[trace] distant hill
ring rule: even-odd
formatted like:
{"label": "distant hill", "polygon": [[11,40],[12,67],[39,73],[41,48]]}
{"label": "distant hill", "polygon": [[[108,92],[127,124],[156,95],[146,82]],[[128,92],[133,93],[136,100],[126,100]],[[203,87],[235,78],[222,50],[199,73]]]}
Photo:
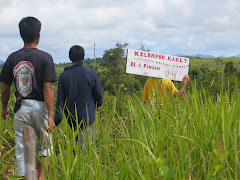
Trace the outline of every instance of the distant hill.
{"label": "distant hill", "polygon": [[176,56],[182,57],[191,56],[189,55],[179,54],[175,54],[177,55],[173,55]]}
{"label": "distant hill", "polygon": [[230,56],[219,56],[219,58],[240,58],[240,54],[236,54],[238,55]]}
{"label": "distant hill", "polygon": [[[198,57],[206,59],[217,58],[216,56],[209,55],[199,54],[191,55],[181,54],[177,54],[173,56],[188,57],[186,56],[194,57]],[[240,58],[240,54],[236,54],[238,55],[230,56],[219,56],[219,58],[230,58],[235,57],[236,58]]]}
{"label": "distant hill", "polygon": [[240,54],[236,54],[238,55],[232,56],[235,57],[240,58]]}
{"label": "distant hill", "polygon": [[217,57],[210,55],[197,54],[195,55],[187,55],[181,54],[177,54],[174,56],[187,57],[185,56],[198,57],[206,59],[215,58]]}
{"label": "distant hill", "polygon": [[209,55],[198,54],[194,56],[207,59],[212,58],[217,58],[215,56]]}
{"label": "distant hill", "polygon": [[0,65],[3,65],[4,63],[1,59],[0,61]]}

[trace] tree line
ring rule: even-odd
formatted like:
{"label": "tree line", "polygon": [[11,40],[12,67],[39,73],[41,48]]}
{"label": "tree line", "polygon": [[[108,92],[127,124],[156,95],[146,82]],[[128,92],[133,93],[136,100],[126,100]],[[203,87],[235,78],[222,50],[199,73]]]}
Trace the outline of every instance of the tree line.
{"label": "tree line", "polygon": [[[130,75],[125,73],[126,65],[126,49],[128,45],[127,43],[123,44],[117,43],[115,48],[110,49],[105,51],[102,58],[96,58],[96,64],[95,69],[98,74],[103,87],[103,90],[113,95],[116,95],[120,93],[138,93],[140,94],[143,88],[146,81],[149,77],[137,75]],[[212,59],[213,64],[209,65],[207,64],[199,65],[195,64],[194,61],[197,58],[191,57],[187,57],[191,59],[190,60],[189,74],[191,78],[191,84],[198,88],[204,88],[208,96],[216,96],[221,90],[225,90],[230,93],[237,87],[240,87],[239,78],[240,80],[240,72],[239,68],[235,67],[233,61],[226,61],[219,59],[221,58]],[[94,69],[94,64],[93,60],[85,60],[85,66]],[[151,51],[148,49],[146,50],[143,44],[140,44],[140,50],[147,51]],[[221,64],[223,69],[218,69],[214,68],[216,64]],[[181,82],[174,82],[177,88],[181,88]],[[187,86],[187,91],[191,92],[191,86]],[[204,59],[201,60],[204,61]]]}

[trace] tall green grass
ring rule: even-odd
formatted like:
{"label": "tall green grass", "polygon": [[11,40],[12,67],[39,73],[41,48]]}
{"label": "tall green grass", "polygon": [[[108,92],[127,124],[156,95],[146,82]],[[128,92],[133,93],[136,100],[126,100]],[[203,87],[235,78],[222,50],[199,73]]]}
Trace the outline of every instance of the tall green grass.
{"label": "tall green grass", "polygon": [[[75,142],[75,137],[79,135],[69,127],[65,117],[58,129],[53,134],[53,148],[54,154],[48,159],[49,165],[44,168],[45,172],[45,176],[49,179],[65,180],[76,179],[236,179],[240,178],[240,125],[239,121],[240,117],[240,91],[236,88],[232,95],[222,90],[219,94],[217,98],[207,96],[204,89],[199,90],[193,85],[191,94],[186,93],[184,98],[180,99],[176,97],[165,97],[164,102],[156,102],[148,106],[143,104],[139,97],[133,95],[112,97],[107,95],[104,98],[104,104],[97,116],[94,126],[93,141],[92,145],[88,140],[87,152],[82,152],[79,144]],[[5,144],[1,138],[0,145]],[[4,134],[9,139],[14,138]],[[12,150],[6,151],[2,150],[5,154]],[[0,133],[4,129],[0,126]],[[1,125],[5,124],[1,121]]]}
{"label": "tall green grass", "polygon": [[[9,119],[7,120],[0,119],[0,179],[4,179],[8,175],[14,174],[16,170],[14,164],[15,152],[15,143],[13,125],[14,127],[13,114],[14,104],[16,100],[14,94],[12,93],[10,98],[9,101],[9,108],[10,110]],[[2,109],[2,106],[0,106],[0,109]]]}

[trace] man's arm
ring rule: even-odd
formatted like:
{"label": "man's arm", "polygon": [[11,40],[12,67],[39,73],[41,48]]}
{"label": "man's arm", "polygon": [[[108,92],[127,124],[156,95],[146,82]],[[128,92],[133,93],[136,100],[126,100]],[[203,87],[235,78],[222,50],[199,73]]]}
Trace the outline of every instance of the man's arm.
{"label": "man's arm", "polygon": [[63,110],[64,112],[64,108],[66,99],[64,92],[64,81],[61,75],[60,76],[58,82],[58,88],[57,99],[55,109],[56,107],[54,120],[56,127],[57,125],[58,127],[61,122],[63,118],[62,113]]}
{"label": "man's arm", "polygon": [[7,85],[3,83],[2,86],[2,91],[1,95],[2,95],[1,101],[2,99],[2,110],[1,114],[3,118],[3,119],[7,119],[8,117],[9,112],[8,103],[10,96],[10,85]]}
{"label": "man's arm", "polygon": [[183,79],[183,84],[181,88],[178,93],[180,98],[182,98],[184,94],[184,91],[187,85],[190,81],[190,76],[189,75],[185,75]]}
{"label": "man's arm", "polygon": [[96,72],[95,77],[96,77],[93,88],[92,92],[94,99],[95,102],[96,100],[97,104],[97,113],[99,110],[99,106],[102,106],[103,98],[103,93],[101,84],[97,74]]}
{"label": "man's arm", "polygon": [[49,131],[56,129],[55,128],[54,117],[53,112],[54,114],[54,90],[52,82],[46,82],[44,83],[43,84],[43,88],[44,100],[48,113],[48,125],[49,127],[45,129]]}

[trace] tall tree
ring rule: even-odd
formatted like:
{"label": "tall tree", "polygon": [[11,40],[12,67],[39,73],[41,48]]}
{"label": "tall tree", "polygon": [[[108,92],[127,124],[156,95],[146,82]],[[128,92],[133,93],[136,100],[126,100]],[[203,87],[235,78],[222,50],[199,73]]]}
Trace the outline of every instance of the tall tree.
{"label": "tall tree", "polygon": [[[102,66],[104,66],[105,67],[107,72],[105,72],[106,77],[102,77],[105,79],[101,79],[107,83],[106,85],[110,87],[106,88],[110,90],[111,87],[110,86],[114,84],[118,87],[120,86],[121,82],[121,77],[124,73],[124,66],[126,62],[125,57],[125,49],[128,45],[127,43],[123,44],[119,43],[117,43],[115,48],[112,48],[108,50],[105,50],[105,52],[103,56]],[[109,80],[110,76],[112,80],[112,81]]]}

